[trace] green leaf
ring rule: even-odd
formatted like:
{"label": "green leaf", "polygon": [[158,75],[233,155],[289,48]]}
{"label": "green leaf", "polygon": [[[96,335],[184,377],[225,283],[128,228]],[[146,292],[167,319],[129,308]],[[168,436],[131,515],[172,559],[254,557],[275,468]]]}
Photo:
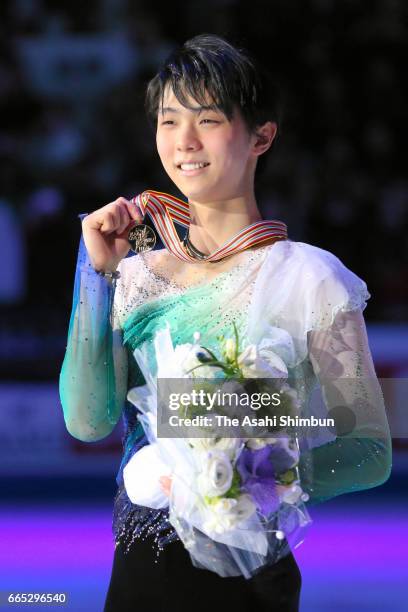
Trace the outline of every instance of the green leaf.
{"label": "green leaf", "polygon": [[239,336],[235,320],[233,320],[233,324],[235,339],[235,360],[237,363],[239,352]]}
{"label": "green leaf", "polygon": [[231,486],[225,494],[224,497],[229,498],[236,498],[238,497],[240,493],[241,483],[241,478],[239,472],[235,469],[234,468],[233,476],[231,484]]}
{"label": "green leaf", "polygon": [[296,480],[296,472],[292,469],[290,469],[285,472],[281,474],[279,474],[277,478],[280,483],[283,484],[289,485],[290,484]]}
{"label": "green leaf", "polygon": [[201,347],[205,350],[211,355],[213,359],[217,361],[218,359],[214,353],[208,348],[204,346]]}

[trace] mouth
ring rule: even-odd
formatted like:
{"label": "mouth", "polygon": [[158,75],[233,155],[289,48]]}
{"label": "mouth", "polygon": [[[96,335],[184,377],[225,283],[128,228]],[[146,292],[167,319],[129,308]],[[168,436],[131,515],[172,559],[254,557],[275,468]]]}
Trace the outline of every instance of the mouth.
{"label": "mouth", "polygon": [[187,176],[193,176],[202,173],[210,164],[207,162],[203,162],[198,164],[194,163],[194,164],[190,163],[182,164],[177,165],[178,170],[184,175]]}

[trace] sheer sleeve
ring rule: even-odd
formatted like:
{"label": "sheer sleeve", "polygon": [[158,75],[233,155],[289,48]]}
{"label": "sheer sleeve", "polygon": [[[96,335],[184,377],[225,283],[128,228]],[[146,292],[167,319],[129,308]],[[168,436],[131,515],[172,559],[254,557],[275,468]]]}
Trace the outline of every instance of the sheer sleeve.
{"label": "sheer sleeve", "polygon": [[[392,464],[392,442],[381,387],[377,378],[369,346],[363,312],[365,302],[355,299],[350,309],[339,308],[334,302],[329,303],[335,312],[325,327],[310,330],[308,336],[309,358],[320,385],[326,409],[337,415],[335,440],[303,452],[301,470],[304,481],[304,489],[310,496],[309,505],[314,505],[342,494],[367,489],[381,485],[389,478]],[[326,292],[330,282],[330,278],[321,285],[319,292]]]}
{"label": "sheer sleeve", "polygon": [[[69,433],[74,437],[85,442],[97,441],[109,435],[119,420],[126,397],[128,366],[126,350],[122,342],[122,333],[117,314],[117,306],[120,299],[120,278],[115,285],[101,276],[92,268],[82,235],[81,234],[76,266],[72,308],[69,325],[66,351],[59,377],[59,392],[66,426]],[[81,214],[81,222],[86,214]]]}

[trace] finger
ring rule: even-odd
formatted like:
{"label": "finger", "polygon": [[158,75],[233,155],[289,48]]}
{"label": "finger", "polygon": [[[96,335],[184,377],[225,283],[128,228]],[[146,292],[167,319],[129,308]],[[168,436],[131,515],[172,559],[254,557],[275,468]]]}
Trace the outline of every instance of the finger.
{"label": "finger", "polygon": [[104,234],[109,234],[115,231],[120,223],[118,212],[115,210],[108,210],[110,211],[105,211],[100,220],[97,221],[100,223],[100,232]]}
{"label": "finger", "polygon": [[142,223],[143,221],[143,216],[137,204],[133,201],[127,201],[126,199],[126,203],[127,209],[131,218],[132,219],[138,223]]}
{"label": "finger", "polygon": [[122,205],[119,209],[120,215],[120,226],[118,227],[117,232],[119,235],[124,233],[125,231],[129,229],[132,224],[132,221],[127,211],[127,208]]}

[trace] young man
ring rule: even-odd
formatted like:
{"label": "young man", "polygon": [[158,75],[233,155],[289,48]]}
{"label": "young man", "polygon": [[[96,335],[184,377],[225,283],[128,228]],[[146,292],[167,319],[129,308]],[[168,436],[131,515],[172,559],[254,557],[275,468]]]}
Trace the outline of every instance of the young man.
{"label": "young man", "polygon": [[[201,560],[214,562],[214,572],[193,564],[176,531],[164,536],[169,527],[167,511],[131,504],[124,485],[123,470],[148,442],[137,418],[135,407],[126,399],[129,388],[142,385],[134,354],[140,346],[150,352],[156,331],[169,323],[175,344],[189,343],[196,328],[203,332],[209,346],[219,332],[229,333],[233,318],[243,336],[265,325],[287,339],[282,354],[292,365],[295,378],[304,389],[312,389],[315,375],[310,368],[301,369],[309,350],[316,372],[339,368],[351,378],[374,373],[361,312],[369,296],[365,283],[350,271],[331,253],[310,245],[284,240],[257,250],[248,249],[214,262],[183,262],[165,249],[125,259],[131,222],[142,219],[132,202],[122,197],[87,215],[82,221],[83,241],[78,259],[74,301],[66,353],[60,379],[60,392],[66,425],[71,434],[84,441],[98,440],[110,434],[123,412],[126,430],[123,458],[117,480],[119,486],[114,509],[115,554],[105,611],[142,609],[177,610],[188,605],[194,610],[223,611],[227,605],[236,612],[251,610],[289,612],[298,611],[301,583],[300,571],[286,541],[271,540],[272,551],[261,571],[247,580],[238,572],[222,574],[224,560],[231,567],[230,551],[222,550],[220,558],[210,558],[204,546]],[[157,150],[166,173],[188,200],[191,224],[189,238],[196,249],[204,255],[212,253],[232,236],[261,218],[254,193],[254,177],[277,135],[276,98],[249,56],[220,37],[205,34],[191,39],[169,56],[146,90],[146,109],[156,134]],[[329,499],[338,494],[381,484],[389,475],[390,440],[383,408],[380,402],[369,414],[371,431],[384,433],[384,442],[354,439],[313,449],[303,466],[310,497]],[[203,283],[197,291],[189,288],[193,271],[205,278],[228,268],[238,258],[244,262],[216,283]],[[112,287],[102,274],[119,270],[121,278],[115,294],[116,313],[113,333],[107,317],[112,303]],[[152,548],[165,545],[158,558]],[[336,346],[347,347],[338,356]],[[154,371],[154,354],[149,366]],[[142,471],[149,474],[148,463]],[[368,416],[362,415],[363,427]]]}

